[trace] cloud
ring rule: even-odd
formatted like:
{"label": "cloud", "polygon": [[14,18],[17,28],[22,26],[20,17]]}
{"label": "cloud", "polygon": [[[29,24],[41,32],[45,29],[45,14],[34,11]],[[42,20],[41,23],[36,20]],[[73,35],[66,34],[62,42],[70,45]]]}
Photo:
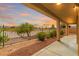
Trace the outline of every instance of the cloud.
{"label": "cloud", "polygon": [[47,22],[44,24],[51,25],[53,25],[51,24],[56,25],[56,21],[54,20],[52,20]]}
{"label": "cloud", "polygon": [[56,21],[52,18],[51,18],[44,16],[40,16],[38,17],[34,17],[38,19],[36,20],[38,20],[40,24],[47,24],[48,26],[53,24],[56,25]]}
{"label": "cloud", "polygon": [[47,22],[53,20],[54,20],[54,19],[44,16],[37,16],[39,17],[34,17],[42,21]]}
{"label": "cloud", "polygon": [[25,13],[20,13],[20,16],[26,17],[24,16],[29,16],[31,14]]}
{"label": "cloud", "polygon": [[[53,19],[45,16],[34,16],[33,18],[34,18],[33,20],[31,19],[31,20],[26,20],[26,22],[31,23],[31,24],[38,24],[38,25],[43,25],[43,24],[51,25],[54,24],[55,25],[56,24],[56,21]],[[35,20],[34,19],[35,19]]]}
{"label": "cloud", "polygon": [[26,20],[27,23],[34,24],[41,25],[45,22],[38,20]]}
{"label": "cloud", "polygon": [[5,5],[0,5],[0,11],[4,11],[12,9],[16,9],[14,7],[16,6],[8,5],[3,4]]}
{"label": "cloud", "polygon": [[11,19],[15,17],[12,16],[8,16],[10,15],[5,16],[1,16],[0,14],[0,18],[7,19]]}
{"label": "cloud", "polygon": [[0,11],[5,11],[11,8],[7,7],[9,6],[4,5],[0,5]]}
{"label": "cloud", "polygon": [[3,24],[6,26],[16,26],[16,23],[12,22],[8,22],[8,23]]}
{"label": "cloud", "polygon": [[0,11],[3,11],[7,9],[8,8],[2,7],[0,7]]}

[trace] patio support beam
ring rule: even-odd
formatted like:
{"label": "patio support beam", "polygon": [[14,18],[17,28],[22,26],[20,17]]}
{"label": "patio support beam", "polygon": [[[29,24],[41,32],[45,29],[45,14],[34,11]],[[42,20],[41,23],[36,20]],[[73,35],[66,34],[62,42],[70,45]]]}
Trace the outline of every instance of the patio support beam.
{"label": "patio support beam", "polygon": [[[76,9],[76,18],[77,22],[76,20],[77,25],[77,29],[76,27],[77,31],[76,30],[77,34],[76,32],[77,36],[77,52],[79,57],[79,24],[78,13],[79,7],[77,8]],[[76,4],[76,6],[77,6],[77,5]]]}
{"label": "patio support beam", "polygon": [[60,20],[57,20],[57,30],[56,28],[57,32],[57,40],[60,41]]}

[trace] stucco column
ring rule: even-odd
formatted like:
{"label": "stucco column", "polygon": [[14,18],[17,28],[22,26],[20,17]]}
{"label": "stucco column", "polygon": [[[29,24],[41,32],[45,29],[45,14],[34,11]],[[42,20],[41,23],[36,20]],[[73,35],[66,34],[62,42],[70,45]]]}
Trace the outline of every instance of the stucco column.
{"label": "stucco column", "polygon": [[57,40],[60,41],[60,20],[57,20],[57,30],[56,28],[57,32]]}
{"label": "stucco column", "polygon": [[77,37],[77,52],[79,57],[79,24],[78,13],[78,7],[76,10],[76,15],[77,25],[77,29],[76,27],[77,31],[76,30]]}

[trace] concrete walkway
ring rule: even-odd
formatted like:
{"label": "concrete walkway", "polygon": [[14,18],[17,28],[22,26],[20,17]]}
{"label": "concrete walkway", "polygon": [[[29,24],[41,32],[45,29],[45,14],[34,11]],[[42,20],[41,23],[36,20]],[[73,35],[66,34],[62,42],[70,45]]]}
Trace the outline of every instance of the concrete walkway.
{"label": "concrete walkway", "polygon": [[57,41],[44,48],[37,52],[38,53],[33,54],[33,56],[77,56],[77,48],[76,39],[76,35],[71,35],[67,36],[63,36],[65,37],[61,38],[61,42],[59,42]]}

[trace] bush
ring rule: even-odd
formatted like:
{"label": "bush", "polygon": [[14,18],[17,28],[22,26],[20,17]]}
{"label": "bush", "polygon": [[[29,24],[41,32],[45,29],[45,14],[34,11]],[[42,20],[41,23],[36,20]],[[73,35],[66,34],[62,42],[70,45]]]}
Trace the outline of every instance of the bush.
{"label": "bush", "polygon": [[37,37],[40,41],[44,41],[46,36],[46,33],[44,32],[40,32],[37,34]]}
{"label": "bush", "polygon": [[[56,34],[56,29],[51,30],[50,32],[46,33],[46,38],[51,38],[56,37],[57,33]],[[64,31],[62,29],[60,32],[60,35],[63,35],[64,33]]]}
{"label": "bush", "polygon": [[66,28],[66,25],[65,24],[61,24],[61,28]]}
{"label": "bush", "polygon": [[51,38],[56,37],[56,30],[54,29],[53,28],[50,32],[46,33],[46,38]]}
{"label": "bush", "polygon": [[60,35],[63,35],[64,33],[64,31],[62,29],[60,32]]}
{"label": "bush", "polygon": [[56,30],[54,29],[50,31],[49,34],[50,37],[56,37]]}
{"label": "bush", "polygon": [[50,39],[49,38],[51,37],[49,32],[47,33],[46,34],[46,38]]}

